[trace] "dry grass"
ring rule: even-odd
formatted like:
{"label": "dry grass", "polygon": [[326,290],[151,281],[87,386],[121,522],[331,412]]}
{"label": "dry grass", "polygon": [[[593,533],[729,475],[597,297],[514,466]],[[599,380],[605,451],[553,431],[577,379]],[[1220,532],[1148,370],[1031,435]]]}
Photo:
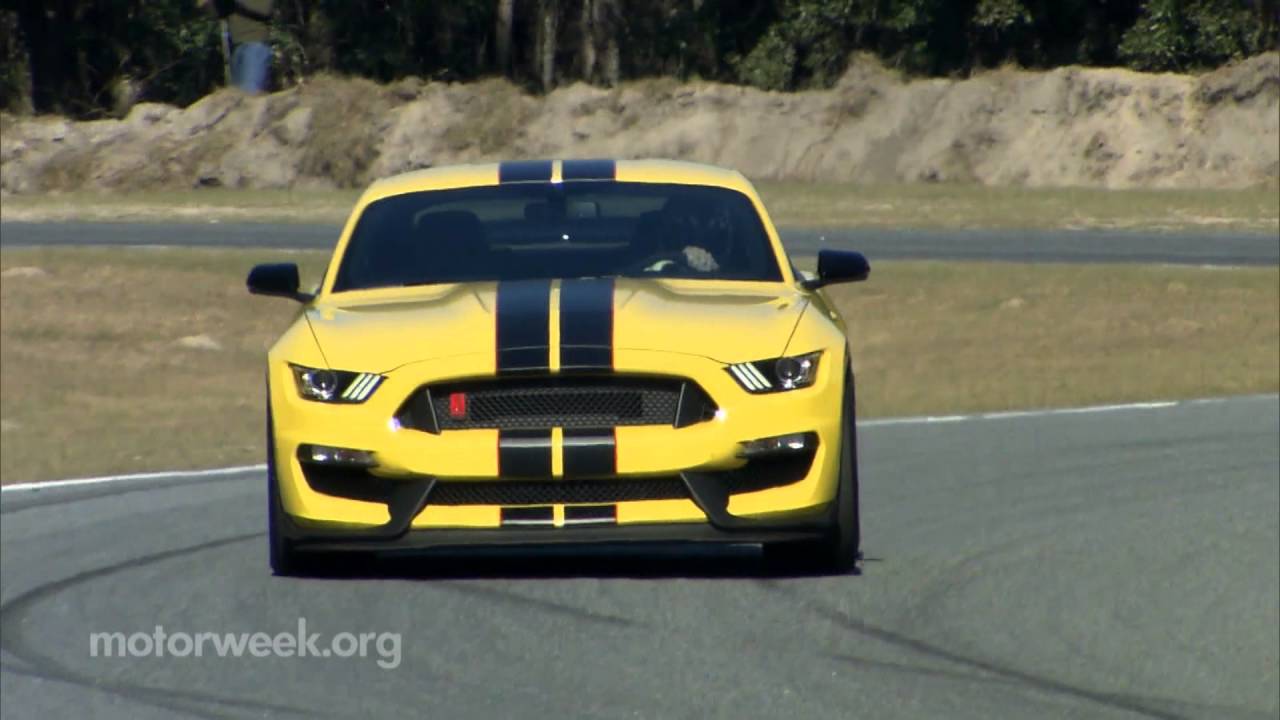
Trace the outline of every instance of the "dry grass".
{"label": "dry grass", "polygon": [[[298,310],[294,302],[250,297],[243,285],[247,267],[282,253],[154,250],[105,251],[88,250],[6,251],[0,255],[4,275],[0,285],[0,417],[4,422],[0,477],[5,482],[144,469],[212,466],[261,461],[263,364],[265,350]],[[204,334],[220,344],[220,351],[178,346],[180,338]],[[313,270],[323,263],[323,253],[292,254]],[[14,267],[40,267],[47,275],[31,277],[13,273]]]}
{"label": "dry grass", "polygon": [[298,168],[299,176],[329,178],[340,188],[362,187],[368,183],[368,170],[378,153],[383,134],[388,131],[387,118],[395,101],[386,88],[365,79],[322,76],[314,79],[300,91],[298,106],[311,108],[310,130]]}
{"label": "dry grass", "polygon": [[853,333],[861,411],[870,416],[1038,408],[1268,392],[1280,390],[1280,268],[1218,269],[1123,265],[1003,265],[998,263],[878,262],[868,283],[831,289]]}
{"label": "dry grass", "polygon": [[205,223],[218,221],[233,222],[267,222],[324,223],[339,226],[345,221],[361,192],[354,190],[241,190],[220,188],[197,190],[172,190],[121,194],[115,193],[78,192],[7,196],[0,205],[0,219],[7,221],[53,222],[80,221]]}
{"label": "dry grass", "polygon": [[[774,219],[780,225],[804,227],[1025,228],[1088,228],[1182,230],[1222,229],[1280,233],[1280,197],[1274,187],[1243,190],[1126,190],[1018,188],[951,184],[865,186],[837,183],[759,182],[759,188]],[[0,207],[0,218],[6,220],[247,221],[342,223],[359,193],[351,190],[206,190],[113,194],[80,192],[59,194],[8,196]],[[507,113],[486,113],[479,139],[489,131],[506,132]],[[492,103],[508,102],[497,87]]]}
{"label": "dry grass", "polygon": [[444,128],[441,138],[447,148],[456,152],[472,149],[482,154],[491,156],[519,141],[536,111],[536,105],[518,87],[505,80],[493,79],[479,82],[471,86],[472,91],[463,101],[460,112],[472,120],[468,122],[454,122]]}
{"label": "dry grass", "polygon": [[[0,260],[0,417],[3,421],[0,481],[12,482],[124,471],[205,467],[262,461],[262,363],[266,348],[297,312],[293,302],[247,296],[242,281],[249,265],[282,256],[298,261],[313,279],[326,258],[322,254],[251,251],[58,249],[3,251]],[[1129,400],[1276,391],[1280,385],[1280,269],[1212,270],[1192,268],[887,262],[878,264],[869,283],[832,290],[854,331],[862,413],[872,416],[1069,405]],[[181,347],[181,337],[206,334],[221,346],[216,350]],[[19,267],[39,267],[45,274],[30,275]]]}
{"label": "dry grass", "polygon": [[814,227],[1016,228],[1075,229],[1079,228],[1175,230],[1220,229],[1272,232],[1280,231],[1280,195],[1274,187],[1239,190],[1112,190],[1085,188],[1027,188],[948,184],[886,185],[864,186],[833,183],[791,183],[759,182],[758,187],[776,223],[789,226]]}

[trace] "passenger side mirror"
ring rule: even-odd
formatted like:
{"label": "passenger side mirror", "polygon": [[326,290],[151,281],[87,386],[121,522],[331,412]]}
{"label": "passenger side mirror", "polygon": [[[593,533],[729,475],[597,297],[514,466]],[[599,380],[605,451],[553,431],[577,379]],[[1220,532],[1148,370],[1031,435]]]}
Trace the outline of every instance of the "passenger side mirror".
{"label": "passenger side mirror", "polygon": [[250,270],[246,282],[250,294],[285,297],[301,302],[308,302],[315,296],[299,292],[300,280],[298,266],[293,263],[259,264]]}
{"label": "passenger side mirror", "polygon": [[813,290],[830,284],[865,281],[869,275],[871,265],[861,252],[838,250],[821,250],[818,256],[817,277],[801,281],[801,285],[807,289]]}

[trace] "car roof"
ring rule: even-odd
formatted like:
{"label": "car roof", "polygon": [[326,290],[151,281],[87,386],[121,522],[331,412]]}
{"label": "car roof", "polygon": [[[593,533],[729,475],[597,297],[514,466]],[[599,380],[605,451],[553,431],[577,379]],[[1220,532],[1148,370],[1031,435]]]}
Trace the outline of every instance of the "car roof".
{"label": "car roof", "polygon": [[[443,166],[403,173],[375,181],[368,189],[363,200],[367,202],[404,193],[495,185],[499,184],[503,168],[514,166],[545,165],[550,162],[552,176],[545,181],[558,181],[566,163],[582,162],[571,160],[553,160],[549,161],[521,161]],[[613,168],[613,178],[599,177],[591,181],[610,180],[634,182],[684,184],[720,187],[739,191],[749,195],[755,194],[750,182],[739,172],[706,164],[660,159],[639,159],[635,160],[594,160],[585,162]]]}

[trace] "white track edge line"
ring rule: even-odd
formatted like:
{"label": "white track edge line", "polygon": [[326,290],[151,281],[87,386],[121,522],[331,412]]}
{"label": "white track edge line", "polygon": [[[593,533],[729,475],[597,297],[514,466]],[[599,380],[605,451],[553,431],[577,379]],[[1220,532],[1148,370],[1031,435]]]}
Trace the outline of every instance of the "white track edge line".
{"label": "white track edge line", "polygon": [[173,480],[189,478],[224,476],[266,470],[266,464],[239,466],[191,471],[168,471],[115,475],[37,482],[18,483],[0,486],[0,493],[43,490],[94,485],[121,482],[155,480]]}
{"label": "white track edge line", "polygon": [[[1175,407],[1223,403],[1232,401],[1280,398],[1280,394],[1274,393],[1171,401],[1160,401],[1064,408],[932,416],[919,416],[865,420],[858,423],[858,427],[869,427],[920,424],[934,424],[980,420],[990,420],[1142,410],[1166,409]],[[121,482],[222,476],[266,470],[265,463],[194,471],[169,471],[105,476],[40,482],[20,483],[0,486],[0,493],[43,490]]]}
{"label": "white track edge line", "polygon": [[1169,401],[1156,401],[1063,408],[1051,408],[1028,410],[930,416],[918,416],[864,420],[858,422],[858,427],[867,427],[922,424],[935,424],[982,420],[996,420],[1037,417],[1089,414],[1141,410],[1165,409],[1179,407],[1222,403],[1241,400],[1275,399],[1280,395],[1276,393]]}

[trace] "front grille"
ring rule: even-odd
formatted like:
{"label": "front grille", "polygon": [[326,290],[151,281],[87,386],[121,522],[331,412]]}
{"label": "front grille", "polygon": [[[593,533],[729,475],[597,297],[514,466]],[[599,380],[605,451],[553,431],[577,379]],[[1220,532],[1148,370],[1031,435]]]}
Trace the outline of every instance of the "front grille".
{"label": "front grille", "polygon": [[713,417],[716,408],[695,384],[675,378],[602,375],[596,376],[514,379],[487,379],[435,385],[419,389],[406,404],[402,424],[430,431],[477,429],[607,428],[620,426],[665,425],[681,426]]}
{"label": "front grille", "polygon": [[677,475],[641,479],[605,481],[540,481],[525,482],[507,481],[438,482],[428,497],[429,505],[492,505],[609,504],[632,501],[675,499],[685,499],[689,497],[685,484]]}

